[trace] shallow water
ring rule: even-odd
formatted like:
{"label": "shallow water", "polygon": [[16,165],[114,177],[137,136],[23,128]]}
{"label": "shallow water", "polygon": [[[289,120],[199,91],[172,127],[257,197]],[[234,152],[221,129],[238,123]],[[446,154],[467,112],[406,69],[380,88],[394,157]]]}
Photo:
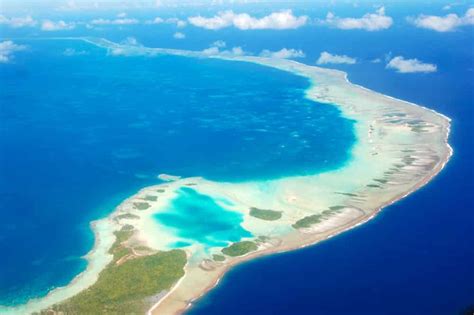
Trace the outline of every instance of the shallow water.
{"label": "shallow water", "polygon": [[165,210],[154,215],[155,219],[162,224],[173,231],[175,236],[183,239],[173,246],[177,247],[184,247],[193,243],[198,243],[206,248],[215,247],[224,247],[230,242],[239,242],[242,238],[253,236],[250,232],[241,227],[243,220],[243,215],[238,212],[227,210],[217,203],[212,197],[199,193],[195,190],[190,188],[180,188],[177,196]]}

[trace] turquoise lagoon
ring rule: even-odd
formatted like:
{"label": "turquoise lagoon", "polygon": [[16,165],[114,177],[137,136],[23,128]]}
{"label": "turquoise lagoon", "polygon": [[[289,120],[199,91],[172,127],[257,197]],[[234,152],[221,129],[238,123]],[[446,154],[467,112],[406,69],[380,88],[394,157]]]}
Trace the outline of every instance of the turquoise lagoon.
{"label": "turquoise lagoon", "polygon": [[[199,176],[218,181],[261,181],[290,176],[312,174],[341,167],[350,159],[351,148],[356,141],[353,130],[354,122],[343,117],[337,107],[313,102],[304,96],[309,83],[307,79],[290,73],[250,63],[174,56],[134,57],[112,56],[105,50],[77,40],[33,40],[16,42],[30,47],[15,56],[14,62],[0,65],[0,108],[0,182],[2,218],[0,222],[0,251],[9,255],[0,261],[0,305],[15,305],[45,294],[53,288],[65,285],[87,266],[83,257],[93,246],[94,240],[89,221],[108,215],[120,201],[144,186],[160,183],[156,176],[161,173],[185,176]],[[211,245],[220,245],[250,235],[240,226],[241,216],[222,203],[185,188],[173,203],[171,211],[156,218],[177,231],[184,243],[174,244],[181,247],[196,241]],[[213,212],[220,214],[209,221]]]}
{"label": "turquoise lagoon", "polygon": [[206,249],[213,247],[223,247],[227,246],[229,242],[239,242],[242,238],[253,236],[250,232],[244,229],[241,225],[243,221],[243,214],[227,209],[220,205],[210,196],[202,194],[191,188],[184,187],[178,190],[178,194],[164,210],[154,215],[154,218],[160,223],[173,231],[174,235],[182,239],[174,244],[170,244],[174,247],[184,247],[196,243],[200,243]]}

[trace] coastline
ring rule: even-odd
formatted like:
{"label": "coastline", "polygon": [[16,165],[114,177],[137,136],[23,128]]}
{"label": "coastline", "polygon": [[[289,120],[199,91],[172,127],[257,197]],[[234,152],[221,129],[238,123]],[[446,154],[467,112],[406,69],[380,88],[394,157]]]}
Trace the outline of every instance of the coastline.
{"label": "coastline", "polygon": [[[185,307],[178,310],[175,314],[182,314],[192,307],[194,302],[202,298],[210,291],[218,286],[221,280],[229,270],[238,265],[247,261],[269,255],[284,253],[316,245],[333,237],[335,237],[345,232],[356,228],[364,224],[373,219],[385,208],[403,199],[427,184],[437,175],[443,170],[453,153],[451,149],[451,153],[437,171],[432,174],[429,178],[422,182],[416,187],[402,195],[383,205],[374,213],[367,217],[364,217],[350,225],[346,227],[344,226],[339,230],[333,231],[333,233],[313,242],[305,244],[292,248],[292,247],[274,250],[270,249],[266,251],[260,251],[243,256],[239,260],[235,260],[233,264],[229,265],[219,273],[214,282],[202,291],[200,295],[192,299]],[[159,315],[153,311],[162,303],[166,296],[150,308],[146,315]],[[179,286],[178,282],[173,289],[174,290]],[[168,296],[172,293],[171,291],[166,295]]]}
{"label": "coastline", "polygon": [[43,297],[36,298],[29,300],[26,304],[13,307],[0,307],[0,313],[5,314],[30,314],[34,312],[38,312],[52,305],[60,302],[67,298],[75,295],[88,287],[96,281],[99,274],[113,258],[108,252],[108,250],[115,240],[115,235],[104,231],[111,222],[108,218],[99,220],[95,220],[90,223],[95,239],[93,248],[83,257],[87,260],[87,265],[86,269],[74,277],[68,285],[55,288],[49,292]]}
{"label": "coastline", "polygon": [[[165,295],[148,310],[147,314],[180,314],[192,307],[192,303],[200,298],[210,290],[219,284],[220,280],[227,271],[238,264],[248,260],[266,255],[280,253],[313,245],[361,225],[372,219],[386,207],[405,197],[424,186],[444,168],[453,154],[453,150],[449,145],[448,141],[450,130],[449,118],[431,109],[385,95],[352,83],[349,80],[346,73],[340,71],[308,66],[294,61],[285,61],[283,65],[278,63],[282,60],[273,60],[257,57],[204,56],[198,52],[185,53],[185,51],[160,49],[160,53],[169,53],[193,57],[218,58],[232,61],[251,62],[265,66],[274,67],[298,75],[306,76],[312,83],[306,92],[310,93],[317,88],[313,78],[296,71],[292,72],[288,65],[293,64],[298,67],[317,69],[329,77],[335,73],[339,76],[343,75],[347,84],[372,94],[376,94],[380,97],[387,98],[395,102],[402,102],[409,106],[414,106],[424,111],[428,111],[446,121],[443,145],[447,148],[447,152],[423,178],[418,180],[408,189],[385,201],[376,208],[366,212],[360,217],[348,222],[344,222],[336,228],[316,234],[307,234],[296,231],[281,237],[285,240],[281,246],[271,246],[233,259],[220,266],[218,264],[215,271],[206,273],[208,285],[201,289],[198,295],[192,293],[188,303],[183,303],[182,296],[189,292],[179,292],[180,287],[190,275],[189,269],[194,268],[192,272],[196,272],[196,266],[185,265],[186,273]],[[28,312],[41,310],[70,297],[94,283],[100,272],[106,266],[97,262],[106,261],[107,256],[111,256],[107,251],[115,240],[113,233],[113,228],[117,229],[120,225],[114,224],[113,217],[122,211],[124,207],[135,199],[152,188],[160,187],[163,185],[157,185],[143,188],[136,194],[128,198],[120,205],[106,218],[91,223],[95,238],[94,247],[86,256],[88,264],[87,269],[75,277],[70,284],[64,287],[55,289],[47,294],[44,298],[36,299],[28,302],[22,310]],[[103,222],[111,223],[110,229],[102,234],[98,226]],[[319,101],[330,101],[331,99],[323,99],[316,97],[312,94],[308,94],[308,98]],[[182,179],[172,178],[178,187],[188,179]],[[212,191],[218,183],[202,183],[209,186],[207,190]],[[100,45],[96,42],[86,40],[91,44]],[[328,102],[338,107],[338,102]],[[225,187],[224,192],[233,188]],[[177,294],[177,298],[173,296]]]}

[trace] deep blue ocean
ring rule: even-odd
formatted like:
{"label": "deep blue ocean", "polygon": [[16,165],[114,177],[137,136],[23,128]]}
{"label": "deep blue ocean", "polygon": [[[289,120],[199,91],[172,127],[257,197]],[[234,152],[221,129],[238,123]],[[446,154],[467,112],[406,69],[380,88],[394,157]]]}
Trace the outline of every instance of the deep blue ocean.
{"label": "deep blue ocean", "polygon": [[[349,158],[347,149],[353,142],[350,121],[343,120],[335,107],[313,103],[303,99],[303,91],[309,84],[303,79],[278,71],[253,65],[173,57],[139,58],[108,57],[103,50],[79,42],[18,40],[31,48],[16,55],[14,64],[0,65],[0,179],[1,197],[0,249],[8,258],[0,261],[0,304],[18,304],[30,297],[43,295],[51,288],[66,284],[86,266],[82,256],[92,247],[93,239],[88,222],[106,215],[124,198],[144,186],[158,182],[155,175],[163,172],[182,175],[201,175],[220,180],[247,180],[305,173],[340,166]],[[225,40],[229,47],[240,46],[246,51],[277,50],[285,47],[305,50],[306,56],[302,61],[312,65],[323,50],[358,58],[356,65],[329,65],[348,72],[350,81],[383,93],[432,108],[453,119],[450,140],[455,154],[443,171],[428,185],[384,211],[371,222],[310,248],[263,258],[240,265],[227,274],[217,288],[197,302],[188,314],[458,314],[474,305],[474,162],[474,37],[472,27],[465,27],[453,32],[441,33],[415,28],[406,23],[405,16],[422,13],[444,15],[442,2],[424,3],[389,3],[384,9],[396,22],[390,29],[380,32],[348,31],[310,26],[288,31],[242,31],[229,28],[217,32],[187,27],[185,40],[173,40],[174,26],[168,24],[158,28],[148,25],[92,30],[81,28],[54,35],[75,36],[90,35],[120,41],[131,35],[146,46],[200,50],[217,40]],[[429,74],[399,74],[385,68],[385,57],[399,55],[437,64],[438,72]],[[343,5],[329,8],[341,15],[359,16],[374,9],[371,4],[355,6]],[[329,9],[308,4],[293,7],[295,13],[323,18]],[[33,37],[39,34],[24,29],[10,30],[2,28],[3,37]],[[234,10],[268,13],[268,6],[248,5]],[[88,54],[68,57],[61,53],[71,47]],[[159,13],[131,11],[128,16],[155,16]],[[74,12],[46,12],[64,18],[73,18]],[[165,11],[161,14],[189,16],[189,11]],[[201,8],[191,13],[213,14],[213,9]],[[454,11],[462,15],[467,7],[458,6]],[[104,17],[104,11],[87,17]],[[371,63],[374,58],[382,58],[382,63]],[[297,131],[298,137],[287,137],[293,131]],[[288,8],[287,3],[271,9]],[[212,150],[217,144],[226,150]]]}

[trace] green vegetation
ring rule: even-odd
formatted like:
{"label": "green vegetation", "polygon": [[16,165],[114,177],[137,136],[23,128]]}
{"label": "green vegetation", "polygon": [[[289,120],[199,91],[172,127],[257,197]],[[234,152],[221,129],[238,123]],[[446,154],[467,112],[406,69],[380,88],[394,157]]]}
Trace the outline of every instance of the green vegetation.
{"label": "green vegetation", "polygon": [[133,249],[137,251],[153,251],[152,249],[146,246],[140,245],[138,246],[134,246]]}
{"label": "green vegetation", "polygon": [[123,214],[116,216],[116,219],[137,219],[141,218],[137,215],[129,213],[124,213],[126,214]]}
{"label": "green vegetation", "polygon": [[133,230],[134,228],[134,226],[129,224],[125,224],[122,228],[121,230],[124,231],[129,230]]}
{"label": "green vegetation", "polygon": [[145,210],[149,208],[150,208],[150,204],[149,204],[146,202],[134,202],[133,204],[136,209],[141,210]]}
{"label": "green vegetation", "polygon": [[341,213],[344,208],[346,208],[347,207],[341,205],[337,205],[335,206],[330,206],[329,209],[322,211],[321,214],[316,214],[308,216],[305,217],[297,221],[291,226],[296,229],[304,228],[308,228],[315,224],[319,223],[327,219],[336,213]]}
{"label": "green vegetation", "polygon": [[374,184],[369,184],[365,186],[368,186],[366,187],[377,188],[382,188],[378,185]]}
{"label": "green vegetation", "polygon": [[388,182],[388,180],[384,179],[373,179],[374,181],[384,184]]}
{"label": "green vegetation", "polygon": [[258,236],[257,240],[255,241],[258,243],[263,243],[271,239],[269,238],[271,237],[265,236]]}
{"label": "green vegetation", "polygon": [[296,229],[304,228],[308,228],[312,225],[321,222],[323,218],[323,215],[319,214],[317,214],[313,215],[307,216],[299,220],[291,226]]}
{"label": "green vegetation", "polygon": [[160,193],[164,193],[165,191],[165,189],[157,189],[156,192]]}
{"label": "green vegetation", "polygon": [[260,209],[253,207],[250,210],[250,215],[259,219],[270,221],[272,221],[280,219],[282,215],[281,211],[270,210]]}
{"label": "green vegetation", "polygon": [[116,240],[110,249],[109,248],[109,253],[113,255],[113,263],[117,262],[118,260],[127,255],[131,253],[131,251],[128,247],[124,246],[123,247],[123,243],[129,239],[133,234],[135,230],[127,228],[127,226],[125,226],[119,231],[114,232],[115,237],[116,235]]}
{"label": "green vegetation", "polygon": [[225,259],[225,256],[217,254],[214,254],[213,256],[213,260],[219,262],[225,261],[226,257]]}
{"label": "green vegetation", "polygon": [[404,156],[406,157],[402,157],[404,158],[402,159],[405,164],[409,165],[413,164],[413,161],[414,163],[417,159],[410,156]]}
{"label": "green vegetation", "polygon": [[[334,212],[331,210],[324,210],[322,213],[323,216],[329,216]],[[336,209],[335,211],[337,211]]]}
{"label": "green vegetation", "polygon": [[144,198],[145,200],[150,201],[157,201],[157,198],[159,197],[151,195],[146,195]]}
{"label": "green vegetation", "polygon": [[229,256],[233,257],[240,256],[244,255],[252,251],[254,251],[258,249],[257,245],[254,242],[250,241],[240,241],[242,242],[238,242],[234,243],[228,247],[222,249],[222,253]]}
{"label": "green vegetation", "polygon": [[414,124],[409,127],[411,127],[411,131],[414,132],[420,133],[427,132],[426,127],[426,125],[422,124]]}
{"label": "green vegetation", "polygon": [[[75,314],[143,314],[149,306],[145,299],[165,290],[169,290],[176,281],[184,275],[184,268],[186,261],[186,255],[184,251],[180,250],[173,250],[166,252],[161,252],[151,255],[128,260],[122,264],[118,265],[112,264],[100,273],[98,281],[89,288],[60,304],[53,306],[54,311],[61,311],[68,315]],[[43,311],[42,314],[49,314],[48,311]]]}
{"label": "green vegetation", "polygon": [[347,196],[352,197],[356,197],[359,195],[351,193],[340,192],[336,192],[336,194],[344,195]]}

